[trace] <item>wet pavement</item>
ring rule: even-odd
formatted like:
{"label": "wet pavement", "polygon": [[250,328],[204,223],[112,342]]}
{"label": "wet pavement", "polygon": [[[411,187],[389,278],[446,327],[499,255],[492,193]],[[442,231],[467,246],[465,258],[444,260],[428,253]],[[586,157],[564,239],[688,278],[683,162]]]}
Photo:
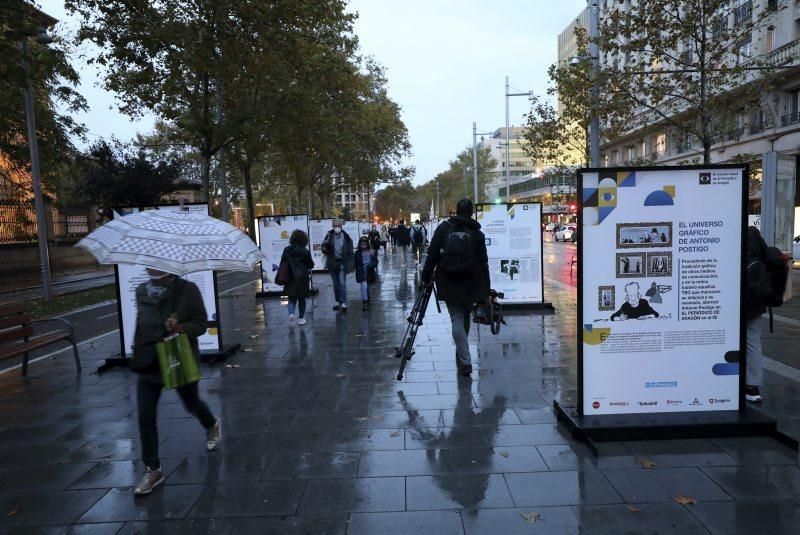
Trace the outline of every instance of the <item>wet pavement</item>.
{"label": "wet pavement", "polygon": [[[404,381],[397,382],[393,347],[399,343],[416,292],[416,271],[399,267],[399,257],[381,257],[381,283],[373,288],[371,310],[362,313],[353,277],[348,279],[351,310],[346,313],[333,312],[330,279],[325,275],[314,276],[320,291],[305,327],[288,328],[284,301],[254,299],[255,283],[232,289],[220,298],[222,323],[227,341],[241,341],[246,349],[222,364],[203,366],[202,396],[223,420],[224,439],[219,452],[205,453],[204,429],[185,412],[174,392],[165,392],[159,408],[160,450],[167,483],[147,498],[134,499],[130,489],[142,471],[136,421],[135,376],[121,369],[98,375],[89,373],[102,359],[118,351],[118,336],[112,333],[81,347],[86,372],[79,377],[64,356],[35,363],[26,381],[14,372],[0,375],[0,532],[71,533],[328,533],[609,533],[632,532],[797,533],[800,525],[800,474],[797,452],[768,437],[603,443],[598,459],[554,422],[552,400],[575,400],[575,295],[559,262],[546,263],[547,297],[557,309],[555,314],[514,311],[497,337],[484,326],[470,333],[475,371],[471,380],[457,377],[448,318],[431,304]],[[766,371],[765,408],[791,425],[800,401],[799,385],[790,377]],[[697,504],[681,505],[674,500],[678,495],[695,499]]]}

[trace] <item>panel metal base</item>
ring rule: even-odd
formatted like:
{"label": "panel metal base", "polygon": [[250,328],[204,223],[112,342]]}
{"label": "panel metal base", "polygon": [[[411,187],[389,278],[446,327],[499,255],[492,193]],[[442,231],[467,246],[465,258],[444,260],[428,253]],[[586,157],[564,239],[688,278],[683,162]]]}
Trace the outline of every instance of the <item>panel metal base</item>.
{"label": "panel metal base", "polygon": [[552,303],[548,301],[528,303],[520,303],[504,304],[501,299],[499,301],[504,310],[531,310],[554,311],[555,309]]}
{"label": "panel metal base", "polygon": [[[281,291],[260,291],[256,293],[256,298],[278,298],[283,297],[286,295]],[[319,290],[315,288],[309,290],[309,296],[315,296],[319,294]]]}
{"label": "panel metal base", "polygon": [[776,420],[756,410],[746,408],[742,411],[709,411],[685,413],[665,413],[610,415],[579,415],[575,406],[563,406],[554,400],[553,404],[557,419],[570,430],[574,438],[586,442],[590,449],[597,455],[596,442],[728,437],[743,436],[770,436],[798,450],[797,440],[793,445],[786,440],[794,440],[778,432]]}
{"label": "panel metal base", "polygon": [[[220,361],[224,361],[229,356],[238,352],[241,348],[241,344],[237,343],[232,345],[223,347],[221,351],[200,351],[199,355],[201,362],[212,364]],[[97,373],[101,373],[116,368],[129,368],[132,358],[119,356],[105,359],[105,363],[101,365],[97,368]]]}

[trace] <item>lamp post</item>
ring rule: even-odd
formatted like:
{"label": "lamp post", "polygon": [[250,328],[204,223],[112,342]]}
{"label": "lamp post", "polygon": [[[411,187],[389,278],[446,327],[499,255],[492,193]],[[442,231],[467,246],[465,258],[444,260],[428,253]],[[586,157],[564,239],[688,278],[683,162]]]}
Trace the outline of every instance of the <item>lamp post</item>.
{"label": "lamp post", "polygon": [[472,145],[473,159],[473,186],[474,190],[473,195],[473,201],[476,205],[480,200],[478,194],[478,172],[477,149],[477,135],[491,135],[491,132],[487,132],[481,133],[477,132],[477,127],[476,122],[473,122],[473,141]]}
{"label": "lamp post", "polygon": [[526,96],[530,99],[533,95],[533,91],[514,93],[509,93],[509,78],[507,75],[505,78],[505,164],[506,190],[506,202],[508,202],[510,198],[510,136],[509,97],[520,96]]}
{"label": "lamp post", "polygon": [[[43,292],[43,299],[48,302],[52,297],[47,228],[41,179],[36,128],[34,103],[30,67],[28,56],[28,36],[24,36],[20,44],[20,49],[22,53],[23,68],[26,76],[26,84],[23,91],[27,123],[28,140],[31,162],[31,174],[34,193],[34,200],[36,216],[38,244]],[[52,39],[45,29],[40,29],[36,39],[39,44],[46,45],[52,43]]]}
{"label": "lamp post", "polygon": [[589,53],[591,57],[592,65],[591,77],[592,81],[591,95],[592,99],[591,113],[589,129],[589,145],[590,165],[595,168],[600,166],[600,135],[599,112],[599,48],[597,42],[599,30],[599,6],[597,0],[588,0],[589,22]]}

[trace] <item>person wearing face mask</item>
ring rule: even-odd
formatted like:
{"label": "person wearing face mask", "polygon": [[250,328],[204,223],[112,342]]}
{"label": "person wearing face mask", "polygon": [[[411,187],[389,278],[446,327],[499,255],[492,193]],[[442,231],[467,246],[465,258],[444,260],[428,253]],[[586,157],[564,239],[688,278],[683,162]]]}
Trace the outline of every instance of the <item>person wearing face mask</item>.
{"label": "person wearing face mask", "polygon": [[[148,268],[149,280],[141,284],[136,290],[137,315],[133,346],[133,357],[130,364],[131,370],[139,374],[137,385],[137,407],[142,456],[147,472],[134,490],[136,496],[147,495],[165,481],[158,454],[157,406],[163,387],[156,345],[168,336],[181,333],[186,334],[196,358],[198,357],[198,338],[206,331],[207,315],[200,291],[196,285],[177,276],[154,269]],[[176,390],[186,410],[198,419],[206,431],[206,447],[208,451],[218,449],[222,439],[220,419],[214,416],[207,405],[199,398],[199,384],[195,382],[178,387]]]}
{"label": "person wearing face mask", "polygon": [[326,256],[326,266],[332,278],[335,302],[334,310],[347,311],[346,274],[354,272],[354,248],[352,239],[343,229],[343,220],[337,219],[332,222],[332,230],[327,233],[323,241],[321,250]]}
{"label": "person wearing face mask", "polygon": [[626,300],[622,305],[618,311],[611,315],[611,321],[620,321],[630,319],[638,319],[650,317],[658,318],[660,314],[651,307],[649,302],[641,297],[639,284],[635,282],[631,282],[625,286]]}
{"label": "person wearing face mask", "polygon": [[362,304],[362,310],[367,310],[369,303],[369,284],[376,282],[377,278],[376,271],[378,264],[377,252],[372,250],[369,245],[368,237],[362,237],[359,240],[355,261],[355,276],[356,280],[360,285],[360,289]]}

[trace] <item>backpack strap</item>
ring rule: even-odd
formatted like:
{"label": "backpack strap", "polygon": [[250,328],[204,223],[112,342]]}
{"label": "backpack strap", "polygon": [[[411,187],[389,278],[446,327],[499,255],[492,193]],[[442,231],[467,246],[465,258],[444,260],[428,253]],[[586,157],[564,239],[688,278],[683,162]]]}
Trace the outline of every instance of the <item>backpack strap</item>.
{"label": "backpack strap", "polygon": [[769,315],[769,321],[770,333],[774,333],[773,311],[772,307],[768,307]]}

